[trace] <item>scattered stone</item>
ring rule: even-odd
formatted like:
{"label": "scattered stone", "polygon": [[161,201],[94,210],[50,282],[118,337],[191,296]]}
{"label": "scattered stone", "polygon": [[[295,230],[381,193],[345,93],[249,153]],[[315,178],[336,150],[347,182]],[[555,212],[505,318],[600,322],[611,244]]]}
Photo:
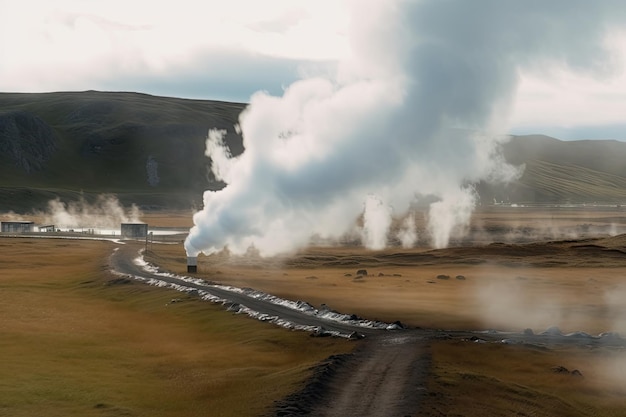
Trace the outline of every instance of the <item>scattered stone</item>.
{"label": "scattered stone", "polygon": [[405,329],[406,327],[405,325],[398,320],[392,323],[392,326],[397,329]]}
{"label": "scattered stone", "polygon": [[356,272],[356,275],[367,276],[368,274],[367,270],[365,269],[361,269]]}
{"label": "scattered stone", "polygon": [[188,292],[188,296],[192,297],[196,297],[199,296],[199,291],[196,289],[194,289]]}
{"label": "scattered stone", "polygon": [[231,304],[227,306],[226,310],[229,311],[239,312],[240,308],[241,310],[241,305],[237,303],[231,303]]}
{"label": "scattered stone", "polygon": [[348,338],[350,340],[359,340],[365,338],[365,335],[362,334],[355,331],[351,333]]}
{"label": "scattered stone", "polygon": [[344,276],[347,277],[352,277],[352,274],[350,273],[345,273]]}
{"label": "scattered stone", "polygon": [[448,275],[442,274],[438,274],[436,278],[442,280],[447,280],[451,277]]}
{"label": "scattered stone", "polygon": [[427,283],[432,284],[436,284],[436,282],[431,280],[430,280],[428,281],[427,282]]}
{"label": "scattered stone", "polygon": [[311,280],[316,280],[319,278],[316,276],[308,276],[304,279]]}
{"label": "scattered stone", "polygon": [[312,337],[328,337],[332,335],[322,327],[320,326],[319,326],[315,328],[310,335]]}
{"label": "scattered stone", "polygon": [[564,374],[568,374],[570,373],[568,369],[562,366],[554,366],[550,369],[555,373]]}
{"label": "scattered stone", "polygon": [[180,298],[173,298],[175,299],[171,299],[169,304],[173,304],[182,302],[184,300]]}
{"label": "scattered stone", "polygon": [[583,376],[582,372],[577,369],[573,370],[570,372],[566,367],[562,366],[558,365],[560,366],[555,366],[551,368],[552,372],[560,374],[566,374],[571,375],[577,377],[583,377]]}
{"label": "scattered stone", "polygon": [[456,278],[458,280],[466,280],[466,277],[462,275],[457,275]]}
{"label": "scattered stone", "polygon": [[383,277],[386,275],[384,273],[380,272],[378,275],[378,277]]}
{"label": "scattered stone", "polygon": [[391,276],[398,277],[402,277],[402,274],[396,273],[395,273]]}

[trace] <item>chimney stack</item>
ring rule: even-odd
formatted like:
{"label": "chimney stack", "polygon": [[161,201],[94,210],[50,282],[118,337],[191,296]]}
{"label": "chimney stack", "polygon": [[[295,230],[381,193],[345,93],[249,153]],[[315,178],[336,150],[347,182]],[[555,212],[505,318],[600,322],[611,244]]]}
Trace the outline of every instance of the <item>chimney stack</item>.
{"label": "chimney stack", "polygon": [[188,255],[187,260],[187,272],[190,273],[196,273],[197,271],[197,257],[189,257]]}

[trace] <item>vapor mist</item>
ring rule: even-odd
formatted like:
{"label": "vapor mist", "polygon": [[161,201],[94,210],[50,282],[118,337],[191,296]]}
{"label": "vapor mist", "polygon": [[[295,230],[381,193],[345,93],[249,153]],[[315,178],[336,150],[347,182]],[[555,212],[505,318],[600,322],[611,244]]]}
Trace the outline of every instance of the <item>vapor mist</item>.
{"label": "vapor mist", "polygon": [[207,156],[211,158],[213,173],[228,185],[222,190],[204,192],[204,209],[194,215],[194,224],[185,246],[189,255],[209,254],[227,247],[231,253],[242,254],[252,245],[264,256],[292,250],[307,244],[311,236],[338,237],[352,229],[358,216],[365,215],[363,243],[374,250],[385,246],[389,237],[389,212],[402,219],[418,195],[431,198],[427,239],[435,247],[447,247],[452,236],[463,234],[478,200],[471,185],[477,181],[506,182],[521,174],[520,169],[507,165],[499,152],[512,102],[521,72],[539,71],[549,73],[551,67],[605,76],[611,72],[611,57],[603,42],[613,26],[624,23],[626,4],[616,1],[549,1],[506,2],[489,0],[419,1],[355,1],[350,31],[351,54],[340,62],[336,73],[299,80],[286,88],[282,98],[260,92],[253,95],[239,122],[246,152],[233,159],[224,145],[219,131],[210,131],[207,143]]}
{"label": "vapor mist", "polygon": [[67,203],[61,201],[60,199],[50,200],[46,212],[41,213],[46,224],[53,224],[57,227],[62,228],[86,228],[119,229],[120,223],[129,223],[138,222],[141,215],[139,208],[134,205],[127,209],[122,206],[117,198],[112,195],[104,194],[98,196],[96,201],[92,205],[81,198],[80,200]]}
{"label": "vapor mist", "polygon": [[529,328],[541,331],[553,326],[562,326],[563,312],[562,302],[553,294],[549,296],[533,294],[526,290],[523,281],[516,280],[511,277],[502,277],[500,281],[490,283],[479,287],[473,295],[475,301],[479,304],[483,323],[488,326],[498,327],[504,329],[522,329]]}

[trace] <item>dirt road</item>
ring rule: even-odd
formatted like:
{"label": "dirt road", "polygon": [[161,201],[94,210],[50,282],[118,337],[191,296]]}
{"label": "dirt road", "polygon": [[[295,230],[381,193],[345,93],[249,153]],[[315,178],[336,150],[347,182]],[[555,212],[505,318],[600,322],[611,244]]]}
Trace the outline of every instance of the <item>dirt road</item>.
{"label": "dirt road", "polygon": [[310,415],[328,417],[387,416],[412,416],[417,412],[421,399],[426,392],[425,383],[430,361],[424,338],[415,332],[406,332],[405,334],[385,335],[370,338],[336,373],[329,381],[327,393],[311,411]]}
{"label": "dirt road", "polygon": [[365,335],[367,339],[358,341],[359,345],[353,354],[332,358],[318,368],[304,390],[276,404],[275,416],[368,417],[372,416],[401,417],[418,415],[420,403],[426,394],[425,382],[430,369],[430,361],[428,343],[435,337],[458,338],[507,343],[539,343],[543,346],[554,344],[570,344],[588,347],[605,346],[626,346],[626,340],[611,334],[594,337],[581,333],[563,336],[558,330],[542,334],[485,332],[446,331],[422,329],[384,330],[359,326],[350,321],[334,321],[316,316],[231,289],[209,283],[181,281],[180,277],[155,274],[147,271],[133,261],[137,256],[139,245],[124,245],[111,256],[109,264],[112,270],[139,279],[152,279],[205,292],[233,304],[246,306],[268,317],[274,317],[297,325],[322,328],[345,335],[355,332]]}
{"label": "dirt road", "polygon": [[[209,292],[215,296],[245,305],[265,314],[276,315],[297,324],[321,327],[346,334],[356,331],[367,336],[354,353],[350,355],[329,375],[324,376],[318,385],[282,403],[276,410],[276,415],[283,416],[307,415],[331,417],[403,416],[415,414],[422,396],[425,392],[424,383],[429,367],[429,357],[424,345],[429,333],[413,330],[401,330],[389,331],[364,328],[345,323],[317,318],[301,312],[212,286],[185,282],[184,285]],[[180,279],[150,274],[132,261],[137,255],[137,248],[129,245],[118,250],[111,256],[110,265],[113,270],[130,276],[155,279],[180,284]],[[306,406],[301,402],[302,396],[319,400]]]}

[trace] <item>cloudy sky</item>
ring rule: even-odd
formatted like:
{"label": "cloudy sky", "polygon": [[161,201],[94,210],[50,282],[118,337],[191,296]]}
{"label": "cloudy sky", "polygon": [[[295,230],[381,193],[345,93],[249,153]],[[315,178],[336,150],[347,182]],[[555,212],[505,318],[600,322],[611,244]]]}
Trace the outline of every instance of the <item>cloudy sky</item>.
{"label": "cloudy sky", "polygon": [[[359,2],[332,0],[202,0],[178,0],[174,2],[156,2],[140,0],[0,0],[0,92],[34,92],[96,90],[134,91],[157,95],[248,102],[254,92],[261,90],[273,95],[282,95],[285,88],[297,80],[309,76],[334,72],[340,62],[352,56],[355,48],[364,46],[350,35],[360,25]],[[572,65],[559,65],[558,60],[545,64],[521,65],[517,74],[515,94],[506,124],[509,131],[515,133],[546,133],[565,139],[598,138],[626,140],[626,34],[615,25],[605,27],[602,42],[608,53],[597,65],[582,66],[582,71],[572,71]],[[496,38],[517,30],[506,25],[496,25],[490,36]],[[575,8],[578,2],[548,1],[558,7]],[[562,19],[582,19],[580,14],[564,13]],[[622,8],[619,1],[607,3],[609,7]],[[581,58],[590,53],[581,50]],[[555,20],[555,28],[563,23]],[[557,50],[560,45],[549,45]]]}

